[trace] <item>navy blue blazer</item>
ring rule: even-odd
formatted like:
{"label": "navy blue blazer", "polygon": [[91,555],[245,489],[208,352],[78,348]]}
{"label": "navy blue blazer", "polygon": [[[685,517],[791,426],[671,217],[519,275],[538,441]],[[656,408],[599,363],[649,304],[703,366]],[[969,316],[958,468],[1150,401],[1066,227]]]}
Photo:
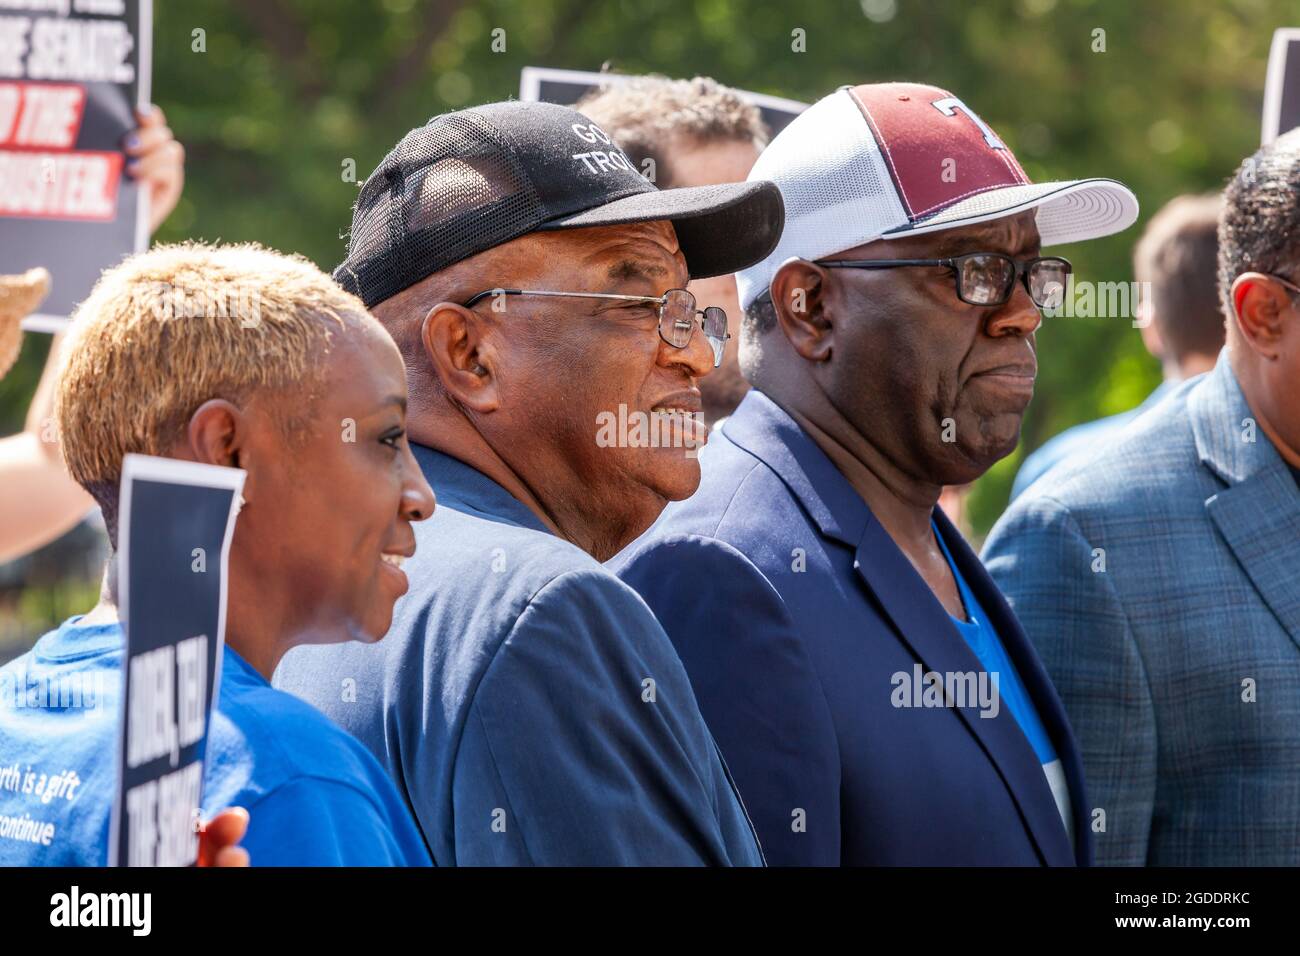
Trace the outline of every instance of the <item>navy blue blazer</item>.
{"label": "navy blue blazer", "polygon": [[944,674],[978,674],[982,667],[941,604],[837,468],[793,419],[763,393],[753,390],[702,452],[702,485],[692,499],[670,505],[653,527],[609,564],[647,600],[674,643],[759,834],[769,865],[1069,865],[1090,863],[1088,814],[1079,755],[1062,704],[1018,622],[971,549],[938,508],[933,516],[954,560],[996,628],[1062,760],[1071,797],[1076,845],[1072,848],[1041,764],[1008,708],[984,717],[979,706],[898,707],[898,674],[913,676],[915,665]]}

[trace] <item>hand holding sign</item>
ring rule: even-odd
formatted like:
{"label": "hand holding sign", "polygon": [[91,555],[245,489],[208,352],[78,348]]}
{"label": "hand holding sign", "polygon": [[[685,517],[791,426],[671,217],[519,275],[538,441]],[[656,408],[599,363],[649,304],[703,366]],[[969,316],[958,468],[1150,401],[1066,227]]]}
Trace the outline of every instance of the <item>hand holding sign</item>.
{"label": "hand holding sign", "polygon": [[185,151],[168,126],[163,111],[156,105],[136,112],[141,125],[126,137],[123,147],[128,158],[126,173],[140,184],[145,191],[148,201],[150,234],[155,233],[175,208],[183,191]]}
{"label": "hand holding sign", "polygon": [[55,332],[89,291],[102,270],[148,243],[143,193],[132,176],[124,173],[123,141],[137,121],[133,108],[148,108],[151,14],[151,0],[123,0],[112,4],[17,4],[13,16],[0,16],[0,179],[6,186],[0,193],[0,272],[16,273],[39,264],[51,270],[56,284],[41,313],[27,317],[24,328]]}
{"label": "hand holding sign", "polygon": [[[119,783],[110,830],[110,865],[172,866],[193,864],[202,854],[204,828],[193,828],[194,810],[201,805],[205,749],[224,641],[228,555],[244,472],[238,469],[128,454],[122,468],[118,541],[119,612],[126,638],[119,760]],[[221,839],[240,828],[229,819],[218,825],[211,848],[213,857],[220,859]]]}
{"label": "hand holding sign", "polygon": [[246,832],[249,820],[248,811],[237,807],[221,811],[211,821],[199,827],[199,847],[197,865],[201,867],[247,867],[251,864],[248,851],[238,845]]}

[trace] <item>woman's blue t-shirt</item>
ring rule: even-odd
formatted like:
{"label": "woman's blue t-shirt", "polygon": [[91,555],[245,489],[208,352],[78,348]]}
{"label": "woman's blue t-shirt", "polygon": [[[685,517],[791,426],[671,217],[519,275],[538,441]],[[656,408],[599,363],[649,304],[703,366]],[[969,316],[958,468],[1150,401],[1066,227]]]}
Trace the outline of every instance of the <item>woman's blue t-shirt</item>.
{"label": "woman's blue t-shirt", "polygon": [[[249,828],[242,842],[253,865],[298,866],[429,866],[430,856],[402,798],[375,758],[356,740],[304,701],[275,689],[228,645],[224,650],[220,690],[207,741],[202,814],[205,820],[225,807],[242,806],[250,812]],[[110,818],[116,786],[123,635],[118,623],[81,626],[76,616],[39,640],[31,651],[0,668],[0,866],[89,866],[106,864]]]}

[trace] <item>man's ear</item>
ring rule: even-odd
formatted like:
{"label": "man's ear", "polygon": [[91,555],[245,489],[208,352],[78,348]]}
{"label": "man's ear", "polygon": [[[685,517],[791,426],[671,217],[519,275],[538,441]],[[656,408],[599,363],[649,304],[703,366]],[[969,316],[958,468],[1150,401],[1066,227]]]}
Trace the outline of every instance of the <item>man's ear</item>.
{"label": "man's ear", "polygon": [[471,310],[452,302],[440,302],[426,314],[421,326],[421,339],[426,356],[446,392],[459,404],[480,413],[493,412],[499,405],[495,376],[495,356],[487,339],[484,320]]}
{"label": "man's ear", "polygon": [[826,311],[827,271],[824,267],[804,259],[793,259],[780,266],[772,281],[770,292],[778,320],[784,334],[799,355],[808,360],[818,362],[826,361],[831,357],[833,330]]}
{"label": "man's ear", "polygon": [[1292,305],[1289,291],[1270,276],[1257,272],[1245,272],[1234,280],[1230,290],[1230,299],[1234,307],[1234,320],[1243,339],[1251,348],[1263,357],[1272,360],[1279,357],[1284,326]]}
{"label": "man's ear", "polygon": [[1138,306],[1139,313],[1138,320],[1134,323],[1139,329],[1141,338],[1148,353],[1159,361],[1163,361],[1165,357],[1165,345],[1157,324],[1154,320],[1154,312],[1152,304],[1148,301],[1141,301]]}

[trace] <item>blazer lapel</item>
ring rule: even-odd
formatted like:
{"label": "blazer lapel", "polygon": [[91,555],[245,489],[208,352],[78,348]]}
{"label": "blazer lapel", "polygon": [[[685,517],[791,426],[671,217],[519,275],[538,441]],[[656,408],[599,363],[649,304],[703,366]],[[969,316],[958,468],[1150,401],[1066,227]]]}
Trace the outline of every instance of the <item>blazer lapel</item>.
{"label": "blazer lapel", "polygon": [[1206,512],[1261,597],[1293,641],[1300,645],[1300,588],[1296,584],[1300,568],[1300,496],[1293,475],[1254,419],[1223,351],[1214,370],[1205,377],[1189,400],[1191,422],[1201,462],[1225,484],[1225,488],[1205,501]]}
{"label": "blazer lapel", "polygon": [[1014,613],[978,557],[940,510],[936,508],[935,519],[959,569],[989,617],[1018,672],[1061,761],[1069,789],[1076,844],[1072,851],[1067,838],[1057,842],[1056,835],[1067,836],[1060,826],[1060,816],[1049,786],[1047,803],[1043,804],[1037,791],[1026,794],[1033,807],[1032,818],[1039,823],[1041,845],[1054,847],[1066,855],[1058,862],[1067,863],[1073,858],[1080,866],[1092,864],[1091,822],[1081,757],[1064,707],[1051,680]]}
{"label": "blazer lapel", "polygon": [[[927,670],[942,674],[980,672],[984,668],[952,622],[945,609],[880,524],[871,517],[856,553],[855,567],[901,638]],[[981,718],[978,709],[953,707],[949,706],[978,741],[1004,781],[1045,864],[1070,865],[1074,856],[1041,764],[1011,712],[1003,707],[995,718]]]}
{"label": "blazer lapel", "polygon": [[850,546],[856,546],[870,513],[868,508],[831,461],[792,418],[761,391],[752,388],[734,414],[724,423],[723,434],[728,440],[761,460],[778,475],[808,514],[823,535]]}

